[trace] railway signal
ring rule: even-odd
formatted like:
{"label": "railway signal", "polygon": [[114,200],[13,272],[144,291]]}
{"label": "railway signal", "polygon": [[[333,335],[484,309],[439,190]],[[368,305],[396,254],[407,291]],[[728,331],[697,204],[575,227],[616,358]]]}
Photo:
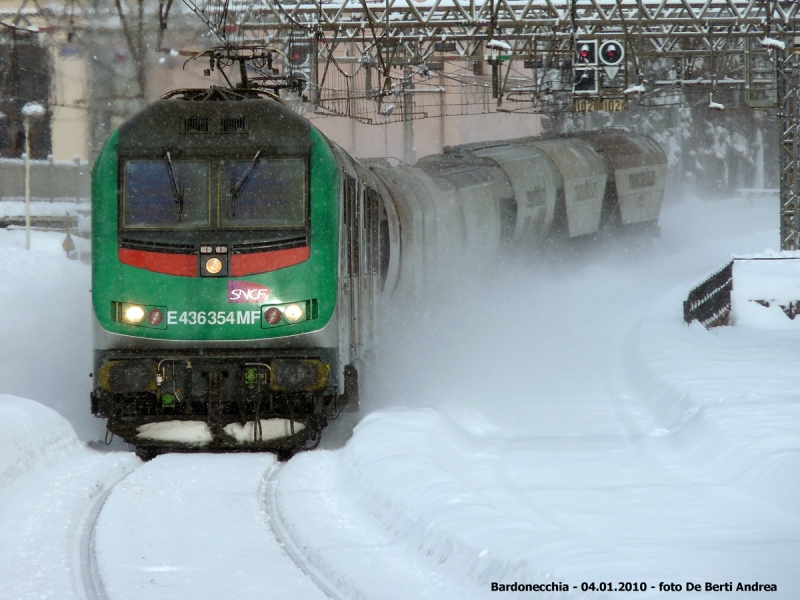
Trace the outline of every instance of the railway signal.
{"label": "railway signal", "polygon": [[576,42],[577,53],[576,58],[576,64],[591,66],[595,66],[597,63],[597,40],[584,40]]}
{"label": "railway signal", "polygon": [[311,52],[312,52],[310,43],[305,42],[296,42],[290,45],[287,57],[290,64],[293,69],[298,69],[309,65]]}
{"label": "railway signal", "polygon": [[300,95],[304,101],[315,102],[315,95],[317,47],[316,40],[312,37],[299,40],[293,38],[287,48],[286,61],[290,76],[297,81],[300,91]]}
{"label": "railway signal", "polygon": [[625,57],[624,46],[619,42],[615,40],[606,40],[600,46],[600,50],[599,55],[602,68],[609,80],[613,81],[620,70]]}
{"label": "railway signal", "polygon": [[581,40],[576,43],[576,53],[574,61],[574,80],[573,93],[584,95],[596,95],[598,91],[597,64],[597,40]]}

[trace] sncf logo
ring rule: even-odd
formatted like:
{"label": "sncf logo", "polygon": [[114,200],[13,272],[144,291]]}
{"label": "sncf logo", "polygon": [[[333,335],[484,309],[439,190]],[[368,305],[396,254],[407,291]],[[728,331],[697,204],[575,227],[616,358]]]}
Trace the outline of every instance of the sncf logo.
{"label": "sncf logo", "polygon": [[228,281],[228,303],[263,303],[267,301],[271,292],[270,288],[259,284],[243,281]]}

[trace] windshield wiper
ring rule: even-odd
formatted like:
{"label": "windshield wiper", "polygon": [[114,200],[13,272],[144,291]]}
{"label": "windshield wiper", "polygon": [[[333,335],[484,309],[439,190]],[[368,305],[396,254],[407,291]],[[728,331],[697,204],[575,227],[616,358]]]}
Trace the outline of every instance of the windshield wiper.
{"label": "windshield wiper", "polygon": [[180,222],[183,213],[184,201],[184,186],[180,183],[176,181],[170,151],[165,151],[166,159],[169,175],[174,198],[179,208],[179,214],[178,221]]}
{"label": "windshield wiper", "polygon": [[242,187],[246,184],[254,171],[262,151],[260,150],[256,152],[256,153],[246,171],[235,185],[233,185],[233,179],[231,179],[230,200],[231,216],[235,218],[235,204]]}

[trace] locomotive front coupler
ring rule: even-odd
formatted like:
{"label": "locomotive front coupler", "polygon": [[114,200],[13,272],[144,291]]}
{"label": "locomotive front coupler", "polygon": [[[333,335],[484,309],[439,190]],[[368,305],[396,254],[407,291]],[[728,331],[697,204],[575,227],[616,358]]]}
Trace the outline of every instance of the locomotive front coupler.
{"label": "locomotive front coupler", "polygon": [[[180,421],[189,426],[200,426],[205,423],[213,440],[199,449],[265,449],[280,445],[300,446],[316,436],[337,409],[337,387],[331,376],[331,367],[321,352],[287,353],[271,356],[260,353],[229,352],[208,354],[188,353],[165,356],[126,351],[99,351],[95,388],[92,393],[92,412],[99,416],[108,417],[108,430],[137,445],[177,448],[168,440],[141,439],[149,424]],[[263,431],[263,419],[282,420],[287,423],[284,439],[268,438]],[[230,426],[235,423],[252,431],[252,440],[248,442],[230,434]]]}

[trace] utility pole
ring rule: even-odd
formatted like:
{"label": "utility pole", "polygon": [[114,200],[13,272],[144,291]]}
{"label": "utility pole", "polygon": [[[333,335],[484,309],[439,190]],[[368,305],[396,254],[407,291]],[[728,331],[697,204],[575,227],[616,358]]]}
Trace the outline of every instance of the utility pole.
{"label": "utility pole", "polygon": [[414,86],[412,78],[413,68],[409,65],[404,68],[403,89],[403,131],[404,153],[403,159],[406,164],[413,165],[416,161],[416,152],[414,146],[413,117],[413,94]]}
{"label": "utility pole", "polygon": [[782,124],[780,147],[780,201],[781,205],[780,224],[780,232],[781,250],[797,250],[800,246],[798,235],[800,231],[800,135],[798,131],[799,118],[798,95],[798,58],[790,41],[785,50],[776,50],[778,99],[779,113]]}
{"label": "utility pole", "polygon": [[30,121],[43,117],[47,111],[39,104],[34,102],[30,102],[24,105],[21,112],[24,118],[25,148],[25,208],[26,236],[25,249],[30,251]]}

